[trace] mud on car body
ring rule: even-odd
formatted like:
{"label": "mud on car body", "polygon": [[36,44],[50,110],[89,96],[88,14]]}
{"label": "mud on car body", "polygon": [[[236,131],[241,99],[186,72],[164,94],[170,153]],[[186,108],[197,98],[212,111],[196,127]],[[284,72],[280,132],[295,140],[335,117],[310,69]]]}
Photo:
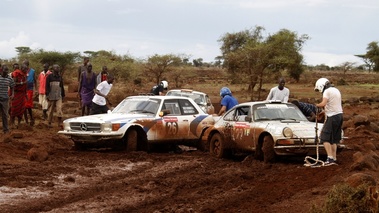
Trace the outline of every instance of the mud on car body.
{"label": "mud on car body", "polygon": [[213,117],[203,112],[200,108],[192,99],[184,97],[168,96],[131,96],[126,98],[121,102],[111,111],[105,114],[91,115],[72,118],[64,120],[63,124],[64,130],[57,132],[71,138],[74,142],[76,147],[83,148],[89,145],[107,144],[112,145],[117,144],[125,147],[128,151],[141,150],[148,150],[149,145],[159,143],[167,143],[191,145],[201,145],[200,140],[205,130],[214,123]]}
{"label": "mud on car body", "polygon": [[[276,155],[315,155],[318,147],[321,154],[326,154],[322,144],[317,144],[315,123],[308,120],[296,106],[291,103],[285,103],[268,101],[270,102],[250,102],[240,104],[231,109],[216,121],[215,125],[207,130],[204,137],[206,138],[206,146],[209,147],[211,154],[218,157],[226,157],[234,151],[241,151],[254,152],[255,158],[269,162],[274,160]],[[322,128],[323,124],[318,124],[318,136]],[[338,144],[338,150],[344,148],[344,144]]]}
{"label": "mud on car body", "polygon": [[168,91],[167,90],[166,96],[177,96],[188,97],[194,100],[196,104],[198,104],[202,110],[206,113],[210,114],[214,114],[214,107],[209,97],[206,93],[201,92],[188,89],[173,89]]}

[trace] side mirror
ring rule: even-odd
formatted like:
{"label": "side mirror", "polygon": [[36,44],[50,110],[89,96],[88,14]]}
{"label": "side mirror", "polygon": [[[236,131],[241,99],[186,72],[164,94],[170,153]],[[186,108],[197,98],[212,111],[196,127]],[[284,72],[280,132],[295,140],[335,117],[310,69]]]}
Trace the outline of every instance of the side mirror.
{"label": "side mirror", "polygon": [[162,117],[168,114],[170,114],[170,110],[166,109],[161,111],[160,110],[159,116]]}

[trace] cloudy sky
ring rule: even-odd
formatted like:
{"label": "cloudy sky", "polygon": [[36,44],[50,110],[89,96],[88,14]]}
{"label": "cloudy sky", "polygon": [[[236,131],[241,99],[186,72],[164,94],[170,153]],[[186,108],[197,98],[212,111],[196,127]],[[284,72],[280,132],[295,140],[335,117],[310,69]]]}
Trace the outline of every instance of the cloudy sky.
{"label": "cloudy sky", "polygon": [[302,51],[306,64],[310,65],[325,64],[331,66],[335,66],[347,61],[362,64],[363,62],[353,55],[366,53],[366,46],[373,41],[379,41],[379,0],[230,0],[0,0],[1,11],[0,16],[0,59],[8,59],[16,56],[15,47],[22,46],[27,46],[33,49],[43,49],[48,51],[77,52],[105,50],[114,52],[121,55],[127,54],[133,57],[143,59],[154,54],[184,54],[192,56],[192,59],[202,58],[206,62],[212,62],[216,56],[220,55],[220,44],[217,40],[226,33],[233,33],[261,26],[265,28],[265,34],[273,34],[282,29],[287,29],[295,32],[299,35],[306,34],[311,37],[306,43]]}

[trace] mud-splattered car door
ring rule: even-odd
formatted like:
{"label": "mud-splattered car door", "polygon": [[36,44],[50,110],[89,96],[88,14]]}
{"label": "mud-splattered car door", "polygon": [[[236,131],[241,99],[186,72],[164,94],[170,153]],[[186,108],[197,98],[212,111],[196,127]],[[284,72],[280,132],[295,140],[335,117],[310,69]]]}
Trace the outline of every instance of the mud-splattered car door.
{"label": "mud-splattered car door", "polygon": [[233,130],[234,139],[238,147],[247,147],[251,148],[254,146],[253,139],[253,135],[251,131],[251,122],[245,118],[248,118],[251,113],[249,113],[251,110],[251,106],[241,106],[235,108],[235,119],[236,121]]}
{"label": "mud-splattered car door", "polygon": [[165,100],[163,104],[162,110],[168,110],[169,113],[162,118],[163,125],[165,128],[165,138],[163,138],[169,140],[172,139],[172,140],[179,139],[187,139],[189,134],[189,127],[193,117],[192,115],[186,115],[185,110],[186,110],[177,99],[172,99],[168,100]]}

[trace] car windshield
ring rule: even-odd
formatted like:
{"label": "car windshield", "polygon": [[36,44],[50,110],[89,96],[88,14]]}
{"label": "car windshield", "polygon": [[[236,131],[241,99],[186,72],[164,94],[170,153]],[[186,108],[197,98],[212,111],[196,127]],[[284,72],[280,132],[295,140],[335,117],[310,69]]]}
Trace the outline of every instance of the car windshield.
{"label": "car windshield", "polygon": [[306,118],[298,108],[291,104],[260,104],[254,107],[254,121],[271,120],[287,120],[304,121],[308,120]]}
{"label": "car windshield", "polygon": [[125,99],[119,104],[117,106],[112,112],[113,113],[142,113],[157,114],[158,109],[161,101],[160,99],[149,99],[151,98],[145,99],[138,99],[128,98],[126,99]]}
{"label": "car windshield", "polygon": [[194,103],[201,104],[205,104],[205,99],[204,95],[196,93],[183,92],[179,91],[170,91],[165,95],[170,96],[175,96],[188,97],[194,100],[196,102]]}

